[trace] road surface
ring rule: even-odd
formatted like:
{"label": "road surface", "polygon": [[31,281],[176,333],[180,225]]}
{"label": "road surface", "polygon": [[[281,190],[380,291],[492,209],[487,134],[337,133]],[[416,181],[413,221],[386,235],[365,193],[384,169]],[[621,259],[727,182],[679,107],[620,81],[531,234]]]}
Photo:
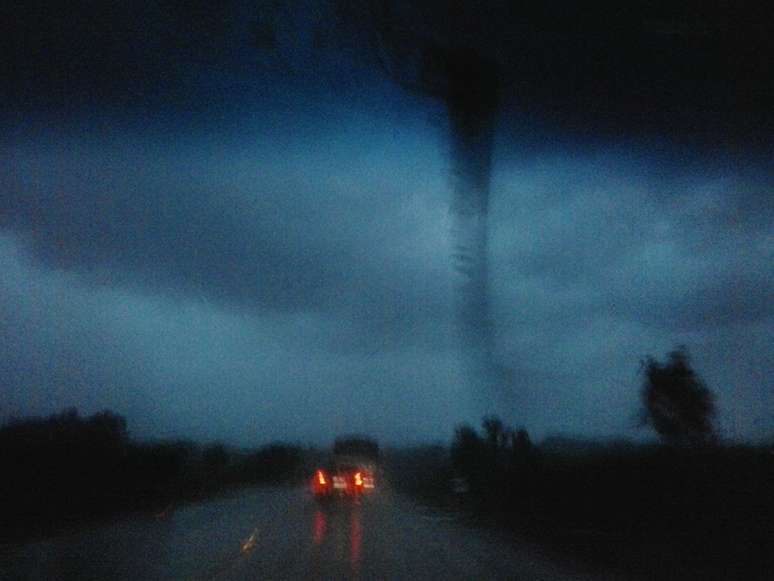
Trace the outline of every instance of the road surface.
{"label": "road surface", "polygon": [[163,517],[139,515],[43,541],[19,546],[0,546],[0,577],[1,581],[114,580],[234,581],[299,579],[397,579],[416,580],[493,579],[540,580],[589,579],[593,578],[552,562],[533,548],[521,545],[496,532],[472,529],[458,522],[453,516],[428,509],[386,489],[357,503],[340,501],[320,506],[303,488],[267,488],[246,490],[203,503],[184,506]]}

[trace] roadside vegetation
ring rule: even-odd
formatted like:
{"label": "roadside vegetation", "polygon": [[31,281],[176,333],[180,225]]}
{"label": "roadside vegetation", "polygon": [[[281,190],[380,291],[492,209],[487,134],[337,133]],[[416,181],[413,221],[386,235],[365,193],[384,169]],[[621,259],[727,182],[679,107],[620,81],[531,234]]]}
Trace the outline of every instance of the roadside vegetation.
{"label": "roadside vegetation", "polygon": [[567,437],[551,437],[535,445],[526,430],[509,427],[496,417],[484,417],[481,426],[459,425],[450,444],[394,452],[390,457],[393,480],[402,490],[470,518],[514,531],[518,536],[555,548],[558,556],[570,554],[590,567],[622,569],[638,578],[663,579],[735,579],[756,580],[771,579],[774,561],[774,446],[727,444],[716,437],[714,396],[692,369],[687,351],[682,347],[668,354],[664,363],[650,357],[642,365],[640,424],[653,429],[660,441],[642,444],[626,440],[601,442]]}
{"label": "roadside vegetation", "polygon": [[0,540],[19,540],[48,534],[86,520],[134,510],[144,510],[164,519],[179,503],[201,499],[233,487],[256,484],[297,482],[305,473],[304,460],[312,452],[290,444],[274,443],[252,450],[235,450],[220,444],[200,445],[185,441],[146,443],[134,441],[128,435],[125,419],[109,410],[85,418],[73,409],[48,417],[12,421],[0,429],[0,513],[2,517]]}

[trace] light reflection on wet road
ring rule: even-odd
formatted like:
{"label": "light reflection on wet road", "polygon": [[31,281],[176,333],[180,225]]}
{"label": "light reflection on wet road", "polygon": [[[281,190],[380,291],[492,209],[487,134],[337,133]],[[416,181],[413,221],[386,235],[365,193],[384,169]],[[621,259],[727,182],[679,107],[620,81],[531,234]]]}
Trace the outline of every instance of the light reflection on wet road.
{"label": "light reflection on wet road", "polygon": [[0,547],[0,579],[11,581],[139,580],[241,581],[271,579],[496,579],[552,580],[592,578],[571,572],[537,555],[532,548],[520,546],[497,534],[468,529],[447,516],[416,506],[402,497],[384,490],[359,502],[346,501],[317,504],[304,489],[263,489],[241,491],[228,497],[177,509],[164,519],[137,516],[92,529],[28,545]]}

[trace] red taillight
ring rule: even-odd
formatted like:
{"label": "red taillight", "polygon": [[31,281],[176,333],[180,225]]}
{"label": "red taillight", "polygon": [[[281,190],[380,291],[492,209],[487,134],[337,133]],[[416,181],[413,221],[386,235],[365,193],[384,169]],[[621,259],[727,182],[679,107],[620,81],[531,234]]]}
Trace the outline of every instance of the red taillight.
{"label": "red taillight", "polygon": [[324,474],[322,470],[318,470],[316,474],[318,483],[323,486],[326,485],[326,479]]}
{"label": "red taillight", "polygon": [[363,486],[363,482],[362,477],[360,472],[357,472],[354,477],[356,487],[357,486]]}

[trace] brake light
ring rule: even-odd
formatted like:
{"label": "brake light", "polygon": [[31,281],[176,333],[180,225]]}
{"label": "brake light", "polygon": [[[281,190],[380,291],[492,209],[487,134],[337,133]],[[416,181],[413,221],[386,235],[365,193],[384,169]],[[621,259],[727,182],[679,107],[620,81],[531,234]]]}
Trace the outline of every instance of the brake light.
{"label": "brake light", "polygon": [[322,470],[318,470],[317,473],[317,480],[320,485],[326,485],[326,481],[325,476]]}
{"label": "brake light", "polygon": [[356,486],[361,486],[363,485],[363,481],[360,472],[357,472],[354,477]]}

